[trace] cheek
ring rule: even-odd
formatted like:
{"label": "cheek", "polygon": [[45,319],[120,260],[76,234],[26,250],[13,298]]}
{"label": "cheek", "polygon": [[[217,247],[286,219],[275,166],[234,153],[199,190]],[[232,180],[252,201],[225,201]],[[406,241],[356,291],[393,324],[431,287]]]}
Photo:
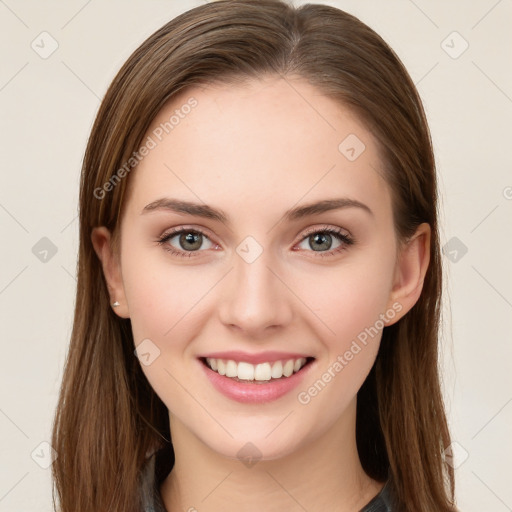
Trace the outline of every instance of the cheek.
{"label": "cheek", "polygon": [[318,372],[303,385],[297,396],[298,402],[303,406],[310,416],[317,418],[319,428],[326,428],[335,421],[356,395],[371,369],[377,355],[384,325],[382,315],[386,315],[394,265],[394,257],[392,253],[380,253],[376,250],[367,252],[366,257],[339,267],[338,271],[316,276],[314,282],[303,288],[304,296],[314,297],[312,308],[329,329],[323,327],[322,332],[326,333],[321,340],[327,353],[323,359]]}
{"label": "cheek", "polygon": [[305,297],[304,302],[310,311],[314,313],[318,327],[317,331],[323,338],[329,349],[341,350],[362,332],[376,324],[382,328],[379,321],[380,315],[386,312],[391,286],[391,277],[392,265],[391,261],[376,263],[373,260],[343,264],[336,268],[323,269],[315,272],[314,277],[297,279],[293,285],[299,297]]}
{"label": "cheek", "polygon": [[178,331],[183,334],[183,330],[188,324],[188,315],[194,315],[201,306],[201,300],[215,284],[214,276],[209,276],[206,272],[199,273],[197,268],[173,265],[165,261],[165,257],[160,255],[153,258],[131,258],[123,262],[123,274],[126,297],[130,311],[130,316],[135,342],[141,339],[150,338],[164,342],[170,338],[181,339],[175,335]]}
{"label": "cheek", "polygon": [[371,273],[367,266],[365,270],[353,268],[347,272],[340,272],[337,278],[332,277],[320,283],[315,280],[317,285],[324,284],[328,292],[320,294],[316,286],[304,292],[315,298],[313,309],[322,320],[326,327],[316,331],[324,352],[319,362],[318,371],[303,383],[296,397],[305,414],[316,419],[315,428],[326,429],[337,420],[357,394],[373,365],[378,352],[384,324],[380,316],[386,313],[389,284],[385,273]]}
{"label": "cheek", "polygon": [[[149,362],[139,355],[142,370],[154,391],[168,407],[172,405],[180,414],[185,415],[190,404],[184,401],[183,388],[190,370],[187,354],[188,342],[196,336],[201,327],[198,316],[203,303],[201,299],[214,284],[204,273],[200,277],[199,272],[165,262],[165,257],[135,254],[123,260],[123,276],[127,301],[129,305],[131,325],[135,346],[145,347],[141,353],[151,353]],[[198,399],[205,400],[196,393]]]}

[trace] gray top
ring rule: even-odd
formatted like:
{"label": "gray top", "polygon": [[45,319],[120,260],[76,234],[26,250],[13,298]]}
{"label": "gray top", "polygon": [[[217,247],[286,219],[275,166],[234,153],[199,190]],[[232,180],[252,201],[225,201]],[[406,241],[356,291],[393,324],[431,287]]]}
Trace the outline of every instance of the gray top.
{"label": "gray top", "polygon": [[[143,512],[168,512],[163,503],[160,493],[160,485],[155,476],[155,461],[156,459],[155,454],[149,458],[142,475],[142,483],[141,487],[143,507]],[[391,499],[391,483],[389,479],[380,492],[364,507],[359,512],[392,512]]]}

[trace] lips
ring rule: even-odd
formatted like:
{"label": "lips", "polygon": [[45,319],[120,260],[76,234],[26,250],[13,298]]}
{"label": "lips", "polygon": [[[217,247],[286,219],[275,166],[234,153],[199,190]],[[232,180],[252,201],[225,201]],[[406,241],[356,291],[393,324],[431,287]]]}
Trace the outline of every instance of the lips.
{"label": "lips", "polygon": [[238,352],[225,352],[221,353],[213,353],[197,358],[208,379],[215,389],[230,399],[245,403],[261,403],[276,400],[296,388],[315,363],[315,358],[307,355],[278,352],[269,352],[258,354],[250,354]]}

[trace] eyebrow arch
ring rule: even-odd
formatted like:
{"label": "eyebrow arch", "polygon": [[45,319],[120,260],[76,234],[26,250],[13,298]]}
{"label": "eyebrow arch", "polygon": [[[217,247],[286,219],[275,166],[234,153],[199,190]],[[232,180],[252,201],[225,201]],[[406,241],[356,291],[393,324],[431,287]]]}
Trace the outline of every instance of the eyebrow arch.
{"label": "eyebrow arch", "polygon": [[[161,198],[152,202],[144,207],[141,213],[142,214],[158,210],[167,210],[215,220],[227,225],[229,224],[229,218],[222,210],[203,204],[170,198]],[[348,198],[337,198],[324,200],[291,209],[285,212],[283,218],[288,221],[294,221],[309,216],[337,209],[350,208],[359,208],[373,216],[373,211],[365,204],[357,200]]]}

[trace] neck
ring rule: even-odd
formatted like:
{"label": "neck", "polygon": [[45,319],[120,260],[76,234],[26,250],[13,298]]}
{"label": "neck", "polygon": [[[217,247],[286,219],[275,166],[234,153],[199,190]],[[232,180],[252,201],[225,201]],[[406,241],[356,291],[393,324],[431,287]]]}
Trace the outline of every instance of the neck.
{"label": "neck", "polygon": [[360,463],[355,438],[355,421],[356,401],[354,400],[337,423],[320,437],[303,443],[298,450],[282,458],[270,460],[259,460],[247,465],[238,460],[230,459],[219,454],[206,445],[176,418],[171,417],[172,440],[175,452],[175,466],[161,486],[161,494],[167,511],[189,510],[214,511],[222,510],[226,512],[244,510],[250,512],[285,509],[290,512],[319,511],[353,512],[361,509],[382,489],[383,485],[367,476]]}

